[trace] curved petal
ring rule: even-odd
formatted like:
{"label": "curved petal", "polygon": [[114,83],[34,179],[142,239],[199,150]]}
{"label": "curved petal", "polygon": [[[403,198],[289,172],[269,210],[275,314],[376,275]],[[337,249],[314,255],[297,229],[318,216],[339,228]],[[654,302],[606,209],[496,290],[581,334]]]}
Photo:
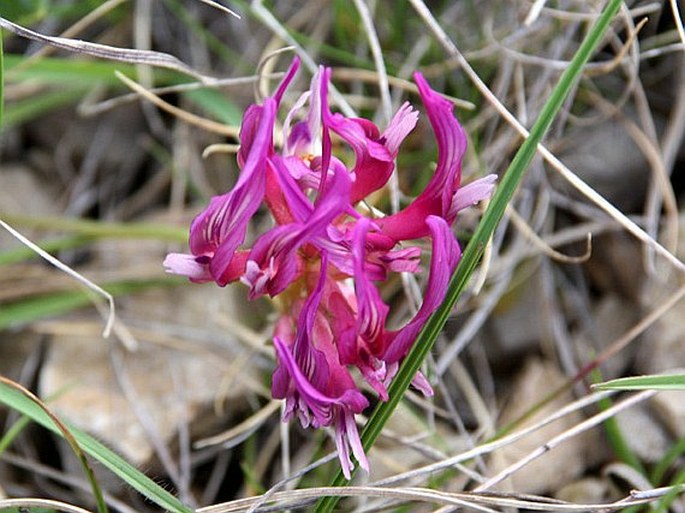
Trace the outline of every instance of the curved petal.
{"label": "curved petal", "polygon": [[281,292],[296,278],[298,267],[298,260],[295,253],[302,243],[300,226],[296,224],[288,224],[274,227],[256,240],[250,253],[245,273],[241,280],[250,288],[248,298],[252,300],[266,293],[273,297]]}
{"label": "curved petal", "polygon": [[352,191],[351,202],[356,203],[386,184],[394,169],[394,160],[398,153],[400,144],[408,134],[415,126],[418,119],[418,113],[406,102],[395,115],[382,135],[373,123],[364,119],[346,118],[340,114],[331,114],[330,110],[324,109],[323,116],[327,126],[336,133],[351,146],[356,156],[356,160],[353,172],[355,179]]}
{"label": "curved petal", "polygon": [[421,250],[419,247],[409,247],[403,249],[385,252],[379,256],[379,259],[388,270],[395,272],[403,272],[416,273],[419,271]]}
{"label": "curved petal", "polygon": [[416,73],[414,76],[436,138],[438,150],[438,158],[436,170],[427,187],[410,205],[398,213],[376,220],[383,232],[397,241],[420,238],[428,235],[429,231],[425,222],[426,218],[431,215],[436,215],[444,218],[451,224],[454,220],[451,210],[453,197],[459,186],[461,170],[461,161],[466,149],[466,137],[462,127],[454,116],[452,103],[433,91],[420,73]]}
{"label": "curved petal", "polygon": [[[320,134],[321,128],[321,80],[324,68],[320,67],[313,76],[310,85],[310,90],[304,93],[293,106],[286,118],[284,124],[284,155],[296,155],[302,157],[308,154],[319,154],[321,150]],[[297,113],[304,105],[308,99],[309,105],[306,120],[295,123],[291,129],[292,120]]]}
{"label": "curved petal", "polygon": [[349,446],[362,467],[368,471],[368,465],[354,420],[354,413],[360,413],[368,406],[368,402],[356,388],[349,388],[337,396],[330,396],[314,387],[300,369],[287,346],[277,336],[274,341],[279,363],[292,381],[294,387],[293,394],[297,394],[297,399],[293,398],[292,403],[296,400],[300,407],[309,409],[301,417],[308,418],[309,413],[313,415],[317,423],[311,422],[314,427],[335,425],[335,439],[343,472],[349,477],[352,465],[349,455]]}
{"label": "curved petal", "polygon": [[[272,392],[275,398],[284,398],[289,388],[285,385],[290,377],[297,382],[298,373],[302,374],[303,382],[299,386],[295,382],[295,389],[308,394],[310,389],[325,389],[329,379],[327,360],[335,358],[327,358],[323,352],[314,347],[313,340],[317,313],[322,297],[327,278],[325,271],[327,263],[327,255],[323,253],[321,262],[322,270],[315,286],[302,306],[297,313],[297,324],[295,338],[292,342],[292,350],[282,354],[276,341],[282,346],[286,345],[281,337],[276,335],[274,340],[279,358],[279,367],[275,370],[272,385]],[[297,372],[293,372],[293,366],[297,367]]]}
{"label": "curved petal", "polygon": [[405,357],[426,321],[438,307],[444,298],[453,272],[461,256],[460,248],[448,224],[443,218],[436,216],[429,216],[426,220],[432,236],[432,252],[429,277],[422,305],[414,317],[409,323],[399,330],[388,334],[387,348],[381,358],[387,363],[397,362]]}
{"label": "curved petal", "polygon": [[[394,157],[383,144],[368,136],[370,129],[365,125],[371,122],[347,118],[337,113],[333,114],[324,110],[323,116],[331,130],[338,134],[344,141],[352,147],[356,157],[355,165],[353,169],[355,180],[352,191],[351,202],[356,203],[384,185],[389,178],[394,168]],[[373,125],[376,134],[378,133],[377,128]]]}
{"label": "curved petal", "polygon": [[351,459],[349,455],[349,449],[351,449],[361,468],[369,473],[369,463],[364,451],[353,415],[348,411],[344,410],[337,416],[335,431],[335,438],[342,470],[346,479],[350,480],[352,471],[354,467]]}
{"label": "curved petal", "polygon": [[459,185],[462,158],[466,150],[467,141],[465,132],[453,114],[453,104],[433,90],[422,75],[418,72],[413,75],[435,135],[438,149],[438,157],[436,170],[433,177],[422,194],[431,197],[439,197],[441,201],[441,212],[446,213],[450,206],[453,193]]}
{"label": "curved petal", "polygon": [[212,198],[208,207],[194,219],[191,225],[189,245],[192,253],[197,256],[206,256],[210,258],[209,269],[212,276],[218,284],[222,286],[229,282],[224,278],[236,250],[244,241],[249,220],[257,210],[265,194],[267,161],[267,155],[271,146],[272,134],[275,117],[275,101],[267,99],[260,111],[259,122],[244,168],[234,189],[229,193]]}
{"label": "curved petal", "polygon": [[279,106],[286,89],[288,88],[299,68],[300,64],[300,58],[297,56],[295,56],[292,61],[287,71],[285,76],[279,85],[276,91],[273,96],[273,98],[278,106]]}
{"label": "curved petal", "polygon": [[380,138],[383,142],[385,146],[392,155],[396,156],[399,151],[399,147],[408,134],[413,130],[418,122],[419,113],[406,101],[396,113],[382,134]]}

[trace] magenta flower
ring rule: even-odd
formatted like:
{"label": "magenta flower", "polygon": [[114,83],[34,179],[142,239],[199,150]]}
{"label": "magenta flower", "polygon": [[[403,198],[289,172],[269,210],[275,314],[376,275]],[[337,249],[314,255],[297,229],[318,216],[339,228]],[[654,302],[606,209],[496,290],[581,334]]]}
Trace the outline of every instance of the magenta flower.
{"label": "magenta flower", "polygon": [[[350,371],[355,367],[380,400],[388,400],[387,386],[428,318],[443,300],[461,252],[451,227],[459,211],[489,196],[495,184],[494,174],[460,188],[461,162],[466,146],[465,134],[452,112],[452,104],[431,89],[422,75],[415,73],[415,79],[438,145],[437,167],[426,189],[404,209],[394,215],[368,217],[356,206],[368,195],[384,187],[395,169],[395,161],[403,141],[418,123],[418,112],[405,102],[383,132],[368,120],[350,118],[331,112],[327,97],[330,69],[322,68],[313,76],[309,90],[294,102],[283,123],[283,148],[278,153],[272,145],[277,113],[283,96],[300,65],[296,58],[274,96],[248,108],[241,127],[238,160],[241,172],[235,187],[228,193],[212,198],[208,207],[195,218],[190,227],[190,254],[169,254],[164,262],[166,269],[196,282],[214,281],[221,286],[239,280],[248,286],[250,300],[266,294],[279,297],[280,316],[273,331],[277,363],[272,382],[273,397],[285,400],[284,422],[296,416],[303,427],[332,427],[343,472],[349,479],[353,468],[352,455],[365,470],[369,470],[354,418],[369,405]],[[432,247],[428,280],[422,304],[416,315],[397,331],[386,329],[389,306],[383,302],[377,284],[393,272],[419,272],[421,248],[404,242],[429,238]],[[276,225],[256,238],[251,247],[244,246],[248,224],[263,203],[270,210]],[[356,160],[351,168],[333,154],[332,132],[353,151]],[[412,384],[427,395],[433,392],[427,379],[419,373]]]}

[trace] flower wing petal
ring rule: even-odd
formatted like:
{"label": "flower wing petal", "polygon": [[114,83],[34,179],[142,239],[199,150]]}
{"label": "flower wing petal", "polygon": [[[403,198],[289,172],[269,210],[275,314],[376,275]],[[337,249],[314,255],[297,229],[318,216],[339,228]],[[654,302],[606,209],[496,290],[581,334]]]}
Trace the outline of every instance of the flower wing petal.
{"label": "flower wing petal", "polygon": [[265,194],[267,161],[267,155],[270,150],[275,116],[275,102],[268,98],[261,109],[258,126],[238,182],[233,190],[226,194],[212,198],[207,209],[195,218],[191,226],[189,243],[191,251],[194,255],[207,255],[211,257],[209,268],[212,275],[219,285],[224,286],[227,282],[223,277],[230,264],[236,250],[244,241],[249,220],[257,210]]}

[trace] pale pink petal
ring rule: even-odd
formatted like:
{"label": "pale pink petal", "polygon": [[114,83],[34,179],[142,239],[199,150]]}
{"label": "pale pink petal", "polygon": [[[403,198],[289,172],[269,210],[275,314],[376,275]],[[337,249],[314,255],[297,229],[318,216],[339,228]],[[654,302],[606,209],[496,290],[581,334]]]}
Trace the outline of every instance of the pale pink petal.
{"label": "pale pink petal", "polygon": [[[324,69],[320,67],[312,78],[309,91],[303,93],[293,106],[286,117],[284,124],[284,156],[296,155],[302,157],[314,154],[319,154],[321,150],[320,134],[321,128],[321,79]],[[294,118],[303,107],[308,100],[309,106],[305,120],[295,123],[291,131],[290,127]]]}
{"label": "pale pink petal", "polygon": [[198,258],[193,255],[174,253],[169,253],[163,262],[166,272],[186,276],[192,281],[197,282],[203,282],[212,281],[212,277],[208,270],[207,263],[199,263]]}
{"label": "pale pink petal", "polygon": [[362,445],[353,415],[347,411],[343,411],[338,417],[335,428],[335,439],[342,470],[344,475],[347,480],[351,480],[351,474],[354,467],[353,463],[350,457],[349,450],[351,448],[352,452],[359,463],[360,467],[369,473],[369,464]]}
{"label": "pale pink petal", "polygon": [[455,218],[458,212],[466,208],[474,205],[481,201],[490,197],[494,189],[497,178],[496,174],[491,174],[476,180],[464,186],[460,187],[453,197],[448,217]]}
{"label": "pale pink petal", "polygon": [[419,371],[414,377],[411,383],[411,385],[422,393],[426,397],[430,397],[434,395],[434,392],[430,384],[425,376]]}
{"label": "pale pink petal", "polygon": [[344,414],[345,428],[345,435],[350,444],[352,451],[360,466],[362,468],[367,472],[369,472],[369,464],[362,445],[353,415],[346,411]]}
{"label": "pale pink petal", "polygon": [[416,273],[419,271],[421,250],[420,248],[413,246],[404,249],[386,252],[380,255],[379,259],[391,272],[403,272]]}
{"label": "pale pink petal", "polygon": [[407,136],[415,127],[418,121],[419,113],[406,101],[393,117],[388,126],[381,135],[381,139],[391,155],[396,156],[399,151],[400,145]]}

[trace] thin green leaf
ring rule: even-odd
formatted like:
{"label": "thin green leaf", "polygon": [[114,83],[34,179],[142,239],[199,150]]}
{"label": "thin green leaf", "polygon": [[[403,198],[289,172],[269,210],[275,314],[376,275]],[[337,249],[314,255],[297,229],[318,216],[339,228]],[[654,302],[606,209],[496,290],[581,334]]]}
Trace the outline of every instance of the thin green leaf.
{"label": "thin green leaf", "polygon": [[685,374],[673,374],[669,375],[652,375],[622,378],[617,379],[594,385],[592,387],[601,390],[624,390],[628,391],[643,390],[685,390]]}
{"label": "thin green leaf", "polygon": [[4,58],[3,39],[3,35],[0,29],[0,128],[3,124],[4,110]]}
{"label": "thin green leaf", "polygon": [[673,444],[665,454],[661,458],[654,467],[650,476],[650,481],[655,485],[659,485],[663,483],[663,480],[671,466],[685,454],[685,436],[683,436]]}
{"label": "thin green leaf", "polygon": [[[603,426],[610,444],[614,452],[619,459],[633,468],[643,475],[647,475],[645,469],[642,465],[638,457],[627,442],[622,429],[615,417],[610,417],[604,421]],[[597,402],[601,411],[605,411],[613,406],[613,402],[610,397],[606,397]],[[601,373],[598,368],[592,374],[593,381],[602,381]]]}
{"label": "thin green leaf", "polygon": [[[57,239],[51,239],[38,241],[37,245],[48,253],[53,254],[62,250],[79,248],[91,242],[93,238],[77,235],[75,236],[70,236]],[[40,258],[33,249],[24,246],[23,246],[0,252],[0,266],[13,264],[33,259]]]}
{"label": "thin green leaf", "polygon": [[99,513],[108,513],[108,509],[101,489],[90,464],[78,442],[65,424],[51,412],[43,402],[30,391],[19,384],[7,378],[0,376],[0,384],[5,387],[19,394],[20,397],[39,409],[49,420],[52,424],[57,432],[65,439],[80,462],[94,495]]}
{"label": "thin green leaf", "polygon": [[[119,80],[115,77],[114,72],[119,71],[131,77],[136,77],[135,66],[130,64],[61,57],[41,57],[38,61],[22,55],[8,54],[5,58],[5,63],[7,79],[20,83],[26,81],[38,82],[43,84],[72,85],[76,82],[82,87],[106,84],[110,86],[121,88]],[[155,84],[177,83],[182,75],[162,70],[155,70]]]}
{"label": "thin green leaf", "polygon": [[[0,310],[0,330],[23,325],[48,317],[64,314],[92,303],[92,297],[83,290],[78,290],[63,291],[37,296],[7,304],[3,304]],[[147,288],[173,285],[179,281],[166,279],[164,280],[130,281],[117,282],[108,284],[102,287],[113,296],[138,292]]]}
{"label": "thin green leaf", "polygon": [[61,90],[50,91],[27,99],[9,104],[7,109],[3,117],[1,126],[5,128],[30,121],[58,108],[81,101],[87,90],[80,87],[75,88],[68,88]]}
{"label": "thin green leaf", "polygon": [[17,20],[22,20],[22,21],[38,19],[45,15],[47,8],[45,0],[31,0],[29,1],[0,2],[0,16],[16,21]]}
{"label": "thin green leaf", "polygon": [[38,229],[64,231],[84,236],[95,237],[126,238],[134,238],[160,240],[175,242],[187,242],[188,238],[187,228],[182,228],[166,225],[147,223],[114,223],[83,219],[72,219],[56,217],[37,217],[9,214],[3,214],[1,219],[14,226]]}
{"label": "thin green leaf", "polygon": [[30,419],[25,416],[21,416],[3,435],[0,439],[0,457],[26,427],[30,423]]}
{"label": "thin green leaf", "polygon": [[242,119],[242,115],[240,110],[237,106],[218,91],[209,89],[186,92],[183,94],[211,116],[228,125],[240,125]]}
{"label": "thin green leaf", "polygon": [[[448,318],[460,295],[468,283],[481,257],[485,247],[503,215],[506,208],[537,150],[538,145],[546,133],[587,62],[604,35],[621,4],[622,0],[611,0],[597,20],[545,104],[529,135],[520,148],[506,172],[471,240],[467,246],[450,284],[444,302],[427,322],[388,390],[389,401],[377,405],[361,433],[362,445],[366,451],[370,450],[428,354]],[[338,498],[329,496],[321,499],[315,508],[318,513],[331,512],[337,503]],[[347,482],[339,470],[331,486],[341,486]]]}
{"label": "thin green leaf", "polygon": [[[69,430],[82,449],[150,500],[169,511],[176,513],[192,513],[193,510],[184,505],[171,494],[132,466],[122,458],[99,442],[74,426],[66,424]],[[0,402],[21,413],[58,435],[62,434],[48,414],[35,403],[13,388],[4,383],[0,383]]]}
{"label": "thin green leaf", "polygon": [[653,511],[656,513],[667,513],[673,503],[683,491],[682,485],[685,481],[685,469],[681,469],[676,475],[674,479],[671,482],[671,489],[659,502],[657,506]]}

